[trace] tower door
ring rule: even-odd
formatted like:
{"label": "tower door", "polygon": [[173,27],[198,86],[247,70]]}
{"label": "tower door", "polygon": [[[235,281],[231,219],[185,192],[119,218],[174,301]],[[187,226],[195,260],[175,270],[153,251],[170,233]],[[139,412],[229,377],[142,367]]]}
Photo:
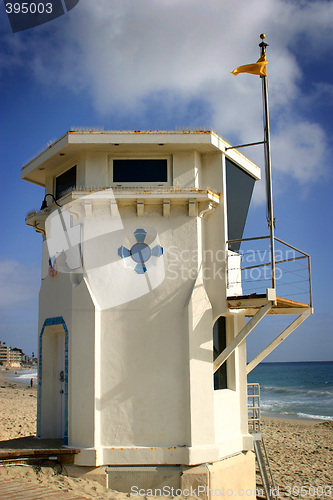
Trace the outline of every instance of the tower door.
{"label": "tower door", "polygon": [[64,438],[65,418],[65,377],[65,335],[61,333],[57,335],[57,351],[56,378],[55,385],[57,393],[57,438]]}
{"label": "tower door", "polygon": [[64,323],[56,323],[60,318],[51,318],[45,321],[51,323],[44,326],[40,334],[39,357],[39,368],[38,372],[39,380],[37,421],[38,437],[45,439],[59,439],[67,437],[67,381],[67,363],[65,363],[67,344],[66,340],[68,333]]}

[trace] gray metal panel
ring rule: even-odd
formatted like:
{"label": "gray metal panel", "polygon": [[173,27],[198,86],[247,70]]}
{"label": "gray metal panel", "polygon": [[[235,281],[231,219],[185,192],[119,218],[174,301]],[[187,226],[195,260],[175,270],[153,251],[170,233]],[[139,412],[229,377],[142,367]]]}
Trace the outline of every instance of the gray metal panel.
{"label": "gray metal panel", "polygon": [[[252,195],[255,179],[228,159],[226,159],[226,174],[227,196],[227,208],[228,230],[228,240],[241,239],[242,237],[250,202]],[[241,243],[229,244],[229,249],[238,252]]]}

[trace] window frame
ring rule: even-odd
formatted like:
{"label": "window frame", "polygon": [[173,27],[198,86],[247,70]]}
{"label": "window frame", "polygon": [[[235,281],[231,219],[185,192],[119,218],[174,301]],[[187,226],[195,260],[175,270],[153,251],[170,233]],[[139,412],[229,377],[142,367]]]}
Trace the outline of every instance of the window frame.
{"label": "window frame", "polygon": [[[165,187],[172,186],[173,181],[172,176],[172,155],[159,155],[157,154],[153,155],[149,155],[127,155],[126,156],[120,155],[109,155],[108,160],[108,171],[109,185],[114,188],[118,187],[127,187],[131,188],[136,187]],[[115,160],[167,160],[167,181],[155,182],[113,182],[113,161]]]}
{"label": "window frame", "polygon": [[[78,171],[78,167],[77,163],[68,168],[66,168],[60,173],[54,176],[54,180],[53,193],[56,200],[57,200],[61,199],[64,195],[65,194],[61,194],[58,198],[57,195],[57,179],[64,174],[74,168],[75,168],[75,188],[77,187]],[[62,191],[65,192],[66,190]]]}
{"label": "window frame", "polygon": [[[236,367],[235,350],[213,375],[213,386],[215,394],[216,392],[228,390],[235,391],[236,389]],[[233,318],[229,316],[225,316],[222,314],[217,318],[213,324],[212,330],[213,338],[213,350],[214,348],[214,327],[215,325],[221,317],[225,317],[225,326],[226,348],[233,339],[231,332],[232,325],[231,324]],[[217,380],[216,374],[220,371],[224,365],[223,371],[225,369],[226,381],[226,387],[215,387],[215,380]],[[214,361],[216,358],[223,350],[218,353],[216,357],[215,357],[213,353]]]}

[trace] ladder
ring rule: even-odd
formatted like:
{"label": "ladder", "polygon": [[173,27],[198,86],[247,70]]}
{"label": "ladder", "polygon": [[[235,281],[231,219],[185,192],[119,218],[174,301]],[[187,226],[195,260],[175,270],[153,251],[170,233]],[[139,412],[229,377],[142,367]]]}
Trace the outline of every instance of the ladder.
{"label": "ladder", "polygon": [[251,384],[247,384],[248,412],[248,425],[249,433],[252,435],[254,443],[254,449],[259,470],[265,494],[267,500],[276,500],[278,497],[278,491],[276,488],[271,469],[265,444],[262,432],[261,433],[260,410],[260,386],[256,382]]}

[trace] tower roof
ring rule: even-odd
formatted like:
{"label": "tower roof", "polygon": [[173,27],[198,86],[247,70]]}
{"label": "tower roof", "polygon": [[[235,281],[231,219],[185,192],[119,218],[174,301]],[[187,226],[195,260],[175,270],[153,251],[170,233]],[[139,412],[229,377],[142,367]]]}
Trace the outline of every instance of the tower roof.
{"label": "tower roof", "polygon": [[200,153],[219,152],[225,153],[227,157],[233,161],[256,179],[260,179],[260,168],[236,149],[225,149],[232,146],[213,131],[195,130],[183,131],[84,131],[69,131],[49,146],[34,158],[21,168],[21,178],[38,185],[44,186],[46,177],[51,173],[53,169],[57,168],[61,159],[68,161],[75,158],[78,154],[89,151],[104,151],[110,153],[114,150],[117,154],[135,153],[142,154],[155,152],[159,154],[164,153],[169,154],[184,151],[195,150]]}

